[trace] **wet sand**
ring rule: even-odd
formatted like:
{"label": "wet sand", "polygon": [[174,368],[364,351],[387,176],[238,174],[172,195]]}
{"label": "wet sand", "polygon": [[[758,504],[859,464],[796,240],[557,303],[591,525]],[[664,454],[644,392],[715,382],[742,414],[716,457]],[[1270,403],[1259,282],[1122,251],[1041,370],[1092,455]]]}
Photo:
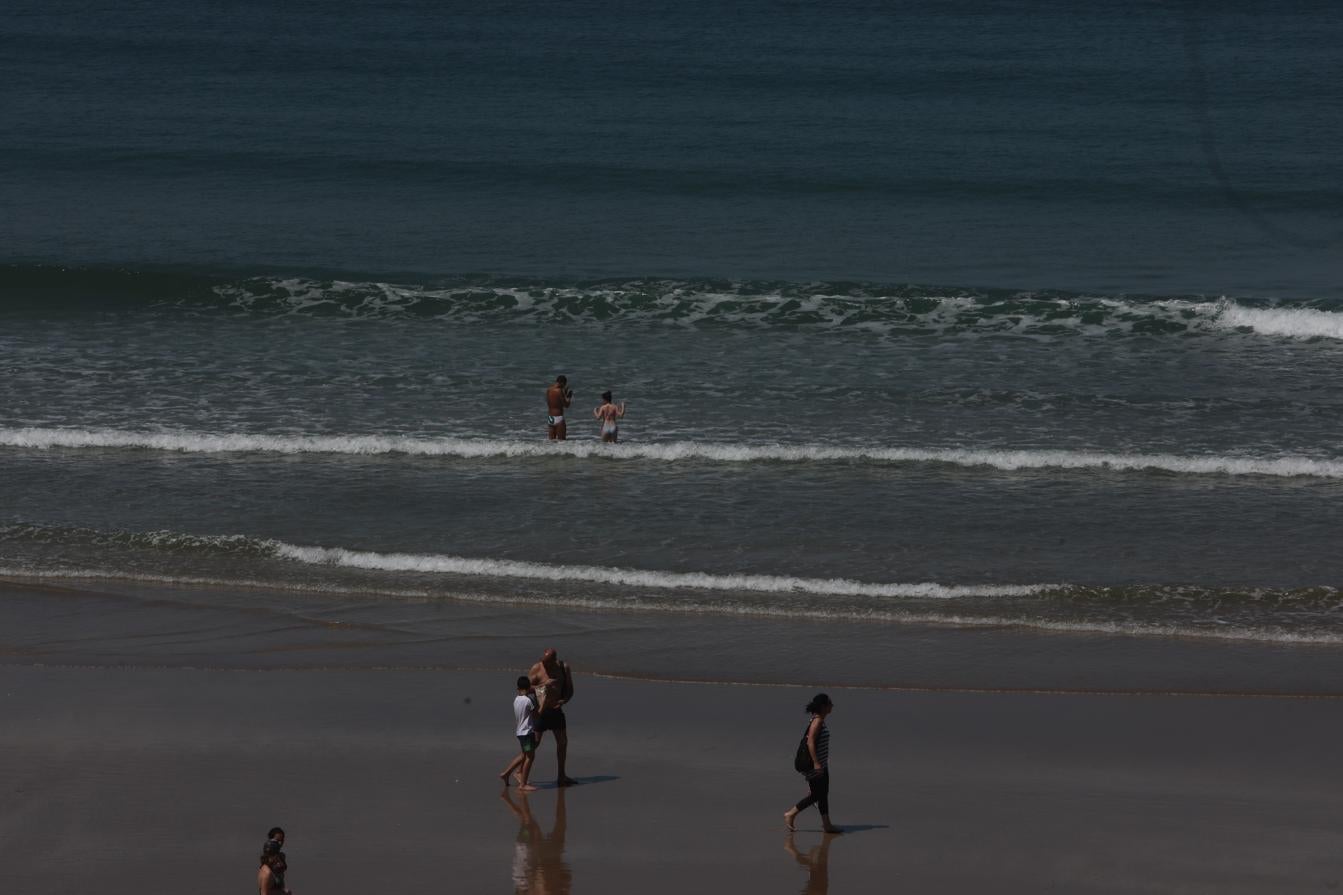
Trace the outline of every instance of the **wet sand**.
{"label": "wet sand", "polygon": [[[1337,746],[1343,733],[1343,703],[1335,699],[929,693],[835,690],[833,818],[853,831],[827,842],[810,811],[790,840],[779,815],[805,789],[790,767],[809,691],[796,687],[682,684],[580,677],[571,710],[571,772],[585,783],[504,799],[495,776],[511,756],[510,672],[246,671],[1,665],[0,839],[8,892],[248,891],[265,829],[285,825],[296,893],[513,891],[517,874],[536,893],[810,892],[1329,892],[1343,882],[1343,850]],[[555,779],[553,743],[545,742],[534,778],[544,785]]]}
{"label": "wet sand", "polygon": [[233,669],[505,669],[552,646],[575,658],[580,669],[634,677],[785,684],[802,683],[938,690],[1038,690],[1343,696],[1343,647],[1333,645],[1053,632],[1028,628],[806,621],[683,613],[577,611],[570,608],[429,599],[358,598],[350,595],[109,580],[0,580],[0,662],[60,665],[158,666]]}

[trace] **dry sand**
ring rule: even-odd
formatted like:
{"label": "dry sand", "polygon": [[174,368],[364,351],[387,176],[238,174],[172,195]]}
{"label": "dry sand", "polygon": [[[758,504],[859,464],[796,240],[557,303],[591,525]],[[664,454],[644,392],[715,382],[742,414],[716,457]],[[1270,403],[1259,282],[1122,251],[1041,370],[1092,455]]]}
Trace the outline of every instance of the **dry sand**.
{"label": "dry sand", "polygon": [[[519,873],[536,893],[875,892],[1331,892],[1343,881],[1338,744],[1343,737],[1343,702],[1331,699],[925,693],[834,691],[832,814],[853,832],[825,843],[810,811],[790,843],[779,815],[806,790],[790,766],[809,691],[790,687],[682,684],[580,677],[571,711],[571,772],[587,782],[566,792],[550,788],[507,802],[495,777],[511,755],[511,672],[299,671],[62,668],[0,665],[0,790],[4,893],[244,893],[252,883],[263,833],[275,823],[288,829],[292,886],[297,894],[512,891]],[[545,742],[535,778],[554,780],[553,743]]]}

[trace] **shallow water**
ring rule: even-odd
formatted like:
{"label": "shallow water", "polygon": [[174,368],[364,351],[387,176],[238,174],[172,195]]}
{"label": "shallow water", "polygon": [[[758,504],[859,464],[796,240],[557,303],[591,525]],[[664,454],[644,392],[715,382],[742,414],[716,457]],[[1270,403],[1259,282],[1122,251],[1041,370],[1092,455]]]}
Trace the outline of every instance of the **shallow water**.
{"label": "shallow water", "polygon": [[[520,15],[409,3],[387,8],[246,5],[191,13],[150,1],[130,13],[75,2],[18,6],[0,39],[11,133],[0,144],[0,345],[0,571],[47,580],[76,576],[261,585],[276,607],[313,589],[358,600],[406,596],[653,613],[895,626],[917,623],[1317,645],[1343,640],[1338,524],[1343,313],[1339,258],[1340,14],[1334,7],[1138,4],[1118,13],[1044,2],[1028,14],[982,2],[897,11],[877,4],[649,8],[586,1]],[[577,389],[569,444],[545,443],[543,389],[561,371]],[[606,387],[630,402],[618,449],[597,445],[590,411]]]}

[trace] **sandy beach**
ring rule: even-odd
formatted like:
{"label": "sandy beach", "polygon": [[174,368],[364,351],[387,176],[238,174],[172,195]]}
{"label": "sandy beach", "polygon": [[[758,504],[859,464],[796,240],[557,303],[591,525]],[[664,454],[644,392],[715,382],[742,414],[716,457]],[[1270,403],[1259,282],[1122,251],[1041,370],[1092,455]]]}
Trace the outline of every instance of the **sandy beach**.
{"label": "sandy beach", "polygon": [[42,667],[0,666],[4,716],[0,785],[7,807],[0,815],[8,891],[131,893],[164,886],[203,893],[247,891],[264,831],[274,823],[288,829],[292,887],[299,893],[520,890],[556,893],[810,892],[1326,892],[1343,880],[1337,805],[1336,743],[1343,730],[1336,699],[903,693],[858,689],[835,690],[832,815],[852,832],[824,842],[813,811],[788,838],[779,815],[804,789],[789,764],[809,691],[796,687],[658,683],[581,676],[571,710],[571,772],[585,782],[565,792],[554,788],[553,744],[544,743],[535,776],[544,789],[526,798],[502,791],[495,776],[510,756],[510,674],[502,672],[278,671]]}

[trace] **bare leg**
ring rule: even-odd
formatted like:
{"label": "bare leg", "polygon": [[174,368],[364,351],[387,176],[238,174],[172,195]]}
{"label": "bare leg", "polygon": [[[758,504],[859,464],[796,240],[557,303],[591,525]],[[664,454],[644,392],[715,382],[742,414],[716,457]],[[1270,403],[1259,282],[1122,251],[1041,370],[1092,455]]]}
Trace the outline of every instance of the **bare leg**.
{"label": "bare leg", "polygon": [[557,785],[564,786],[573,785],[576,781],[566,775],[567,747],[567,729],[558,729],[554,731],[558,769]]}
{"label": "bare leg", "polygon": [[519,779],[519,788],[521,792],[531,792],[536,791],[536,787],[529,784],[528,780],[535,756],[535,751],[528,753],[524,753],[525,757],[522,764]]}
{"label": "bare leg", "polygon": [[520,752],[510,763],[499,776],[506,787],[508,784],[508,780],[511,775],[524,765],[526,753]]}
{"label": "bare leg", "polygon": [[828,774],[823,772],[815,772],[806,776],[809,794],[784,813],[786,828],[791,831],[795,829],[794,822],[797,815],[813,805],[817,805],[822,817],[827,832],[831,826],[828,817],[828,795],[829,781]]}

